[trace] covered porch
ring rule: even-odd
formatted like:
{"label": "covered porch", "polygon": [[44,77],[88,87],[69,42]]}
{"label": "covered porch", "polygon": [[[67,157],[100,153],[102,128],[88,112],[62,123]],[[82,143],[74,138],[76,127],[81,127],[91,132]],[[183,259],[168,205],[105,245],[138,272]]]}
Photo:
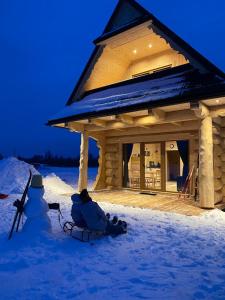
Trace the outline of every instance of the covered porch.
{"label": "covered porch", "polygon": [[188,216],[198,216],[206,211],[199,207],[198,203],[190,199],[186,199],[182,198],[178,199],[178,195],[169,193],[159,193],[155,195],[141,193],[137,191],[125,190],[119,190],[109,191],[101,191],[91,192],[90,194],[93,199],[98,202],[105,202],[124,206],[141,208],[148,209],[157,210],[170,213],[176,213]]}
{"label": "covered porch", "polygon": [[[182,176],[182,181],[188,177],[184,170],[184,166],[194,174],[189,181],[189,187],[188,194],[198,200],[198,206],[205,209],[214,208],[216,204],[225,200],[223,179],[225,159],[223,155],[224,146],[225,114],[225,97],[215,98],[209,97],[207,89],[220,85],[215,79],[209,78],[187,66],[182,66],[143,78],[124,84],[119,84],[87,94],[81,101],[76,101],[61,112],[48,124],[75,132],[81,133],[80,157],[80,164],[78,190],[87,189],[88,175],[88,162],[89,138],[95,139],[99,148],[99,164],[98,173],[94,187],[94,191],[109,190],[106,192],[97,194],[98,198],[93,199],[107,201],[106,196],[121,204],[150,208],[163,208],[168,199],[169,206],[165,210],[175,212],[180,210],[184,214],[195,215],[195,208],[200,213],[200,208],[196,208],[196,202],[184,202],[181,209],[177,195],[173,196],[174,190],[179,191],[178,184],[174,179]],[[151,191],[157,189],[157,195],[151,202],[152,196],[140,194],[140,192],[147,189]],[[185,158],[179,148],[179,142],[186,142]],[[130,187],[133,200],[126,203],[126,191]],[[172,170],[175,157],[177,153],[176,170]],[[117,194],[117,190],[125,189],[121,194]],[[204,100],[198,101],[201,93]],[[135,188],[138,190],[136,194],[131,191]],[[165,198],[159,198],[162,192]],[[187,209],[186,205],[190,206],[191,212]],[[172,192],[167,196],[168,191]]]}

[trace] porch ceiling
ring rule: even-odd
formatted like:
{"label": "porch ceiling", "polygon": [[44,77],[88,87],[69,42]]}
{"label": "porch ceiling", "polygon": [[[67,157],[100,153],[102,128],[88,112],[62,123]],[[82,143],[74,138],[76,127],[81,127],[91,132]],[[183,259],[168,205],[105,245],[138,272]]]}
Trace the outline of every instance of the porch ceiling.
{"label": "porch ceiling", "polygon": [[[182,103],[174,105],[164,106],[154,109],[147,109],[139,110],[122,114],[116,114],[95,118],[86,119],[64,123],[57,124],[56,126],[60,128],[65,128],[77,132],[81,132],[86,131],[90,133],[90,135],[97,133],[103,134],[107,131],[107,136],[112,136],[116,135],[119,136],[148,134],[152,134],[182,132],[189,132],[198,130],[199,128],[200,121],[195,112],[196,108],[190,106],[190,103]],[[221,125],[225,125],[223,120],[219,117],[225,117],[225,97],[202,100],[202,104],[207,106],[209,109],[214,122]],[[201,104],[196,103],[197,106]]]}

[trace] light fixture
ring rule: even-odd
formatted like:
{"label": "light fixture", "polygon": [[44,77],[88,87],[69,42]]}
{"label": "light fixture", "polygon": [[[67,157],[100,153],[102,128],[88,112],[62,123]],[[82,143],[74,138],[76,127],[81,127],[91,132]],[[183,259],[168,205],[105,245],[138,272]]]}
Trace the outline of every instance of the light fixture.
{"label": "light fixture", "polygon": [[133,54],[137,54],[137,49],[134,49],[133,52]]}
{"label": "light fixture", "polygon": [[147,46],[151,49],[153,47],[151,43]]}

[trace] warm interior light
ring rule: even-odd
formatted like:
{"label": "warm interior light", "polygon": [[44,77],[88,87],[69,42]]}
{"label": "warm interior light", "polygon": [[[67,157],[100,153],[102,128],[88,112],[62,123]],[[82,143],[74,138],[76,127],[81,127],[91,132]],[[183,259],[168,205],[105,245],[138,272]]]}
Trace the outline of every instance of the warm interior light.
{"label": "warm interior light", "polygon": [[152,48],[152,44],[151,43],[147,46],[151,49]]}
{"label": "warm interior light", "polygon": [[217,98],[216,103],[220,103],[220,100],[218,99]]}
{"label": "warm interior light", "polygon": [[133,52],[133,54],[137,54],[137,49],[134,49]]}

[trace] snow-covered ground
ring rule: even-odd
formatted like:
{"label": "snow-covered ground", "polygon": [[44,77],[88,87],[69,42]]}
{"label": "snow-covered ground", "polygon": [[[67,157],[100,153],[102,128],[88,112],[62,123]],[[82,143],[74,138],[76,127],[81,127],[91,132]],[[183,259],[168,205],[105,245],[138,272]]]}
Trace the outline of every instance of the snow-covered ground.
{"label": "snow-covered ground", "polygon": [[[10,242],[6,239],[12,220],[14,212],[12,204],[17,195],[11,195],[9,199],[0,201],[1,220],[0,231],[0,299],[80,299],[84,300],[89,299],[160,299],[225,299],[225,214],[218,210],[210,211],[199,217],[189,217],[144,209],[131,208],[101,203],[101,206],[112,214],[116,214],[127,221],[129,225],[128,234],[113,238],[109,237],[89,243],[81,243],[64,235],[58,223],[56,212],[50,212],[53,228],[53,234],[39,238],[35,236],[27,236],[23,233],[16,234]],[[52,186],[44,196],[50,202],[60,202],[65,220],[70,219],[71,198],[53,192]],[[66,168],[61,172],[66,174]]]}

